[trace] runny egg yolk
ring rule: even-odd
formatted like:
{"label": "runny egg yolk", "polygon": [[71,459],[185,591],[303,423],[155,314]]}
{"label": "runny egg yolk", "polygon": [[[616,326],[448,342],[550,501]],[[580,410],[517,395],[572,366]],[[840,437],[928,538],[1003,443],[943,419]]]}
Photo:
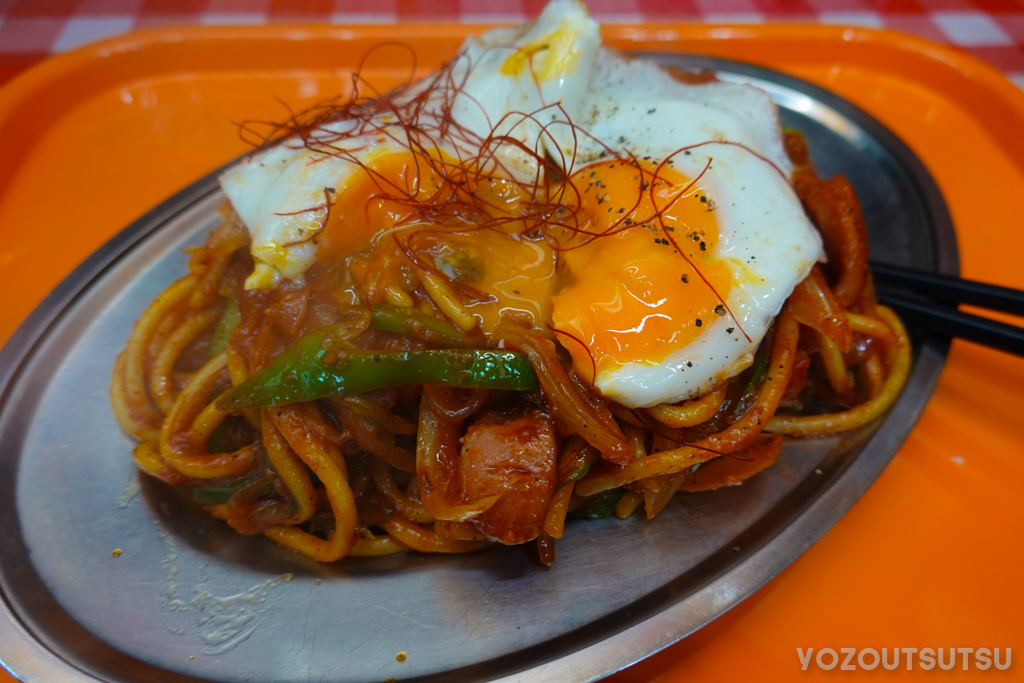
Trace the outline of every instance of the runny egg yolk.
{"label": "runny egg yolk", "polygon": [[428,161],[408,153],[390,153],[366,162],[364,172],[356,173],[336,192],[325,230],[318,236],[319,260],[338,262],[396,235],[429,266],[472,297],[464,297],[466,310],[478,320],[484,334],[491,334],[501,317],[514,317],[543,331],[550,320],[573,359],[574,368],[587,380],[628,363],[659,364],[670,353],[691,343],[714,319],[723,315],[733,276],[727,264],[713,257],[719,233],[711,198],[702,186],[666,165],[657,168],[643,161],[636,165],[617,160],[591,165],[570,177],[563,199],[573,230],[551,229],[556,246],[517,234],[523,227],[515,218],[526,195],[513,183],[468,173],[475,207],[506,219],[479,230],[456,221],[447,227],[415,214],[414,204],[438,206],[458,202],[456,184],[443,181]]}
{"label": "runny egg yolk", "polygon": [[656,171],[654,166],[641,162],[639,166],[617,160],[586,167],[570,179],[581,197],[576,215],[579,233],[566,232],[560,257],[565,284],[553,301],[553,323],[563,345],[571,352],[574,368],[590,382],[597,375],[629,363],[655,365],[696,339],[716,318],[727,314],[725,303],[733,277],[726,262],[713,258],[719,234],[713,200],[698,181],[692,181],[666,164]]}
{"label": "runny egg yolk", "polygon": [[486,229],[462,234],[435,234],[418,241],[417,253],[430,255],[436,267],[451,281],[470,288],[484,296],[464,303],[466,310],[478,320],[484,333],[490,335],[503,317],[516,319],[536,329],[544,329],[551,315],[551,300],[556,280],[556,261],[551,248],[542,240],[532,240],[495,230]]}
{"label": "runny egg yolk", "polygon": [[[391,153],[370,161],[337,190],[325,230],[317,237],[320,262],[337,262],[386,242],[393,234],[419,256],[420,262],[442,274],[449,282],[462,290],[465,309],[478,320],[482,330],[490,335],[502,317],[511,317],[543,330],[550,316],[556,264],[554,253],[544,240],[521,238],[522,223],[516,219],[526,193],[514,182],[467,171],[445,181],[423,155]],[[459,218],[456,206],[460,201],[472,204],[475,209],[500,220],[481,230]],[[440,208],[447,203],[453,212],[445,226],[416,215],[416,204]],[[436,159],[443,162],[449,172],[460,168],[449,158],[435,151]]]}
{"label": "runny egg yolk", "polygon": [[394,152],[382,155],[365,163],[363,170],[352,174],[346,183],[333,194],[333,201],[324,231],[318,237],[318,260],[324,262],[339,261],[352,254],[366,249],[374,242],[389,234],[412,215],[414,203],[430,201],[443,187],[441,180],[427,160],[409,152]]}

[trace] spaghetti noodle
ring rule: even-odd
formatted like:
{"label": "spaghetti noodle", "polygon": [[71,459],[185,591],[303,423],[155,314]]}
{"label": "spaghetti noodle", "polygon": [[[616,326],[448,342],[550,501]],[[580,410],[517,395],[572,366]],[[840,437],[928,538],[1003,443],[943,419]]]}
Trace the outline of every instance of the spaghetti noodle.
{"label": "spaghetti noodle", "polygon": [[[828,266],[815,266],[790,296],[761,343],[751,367],[680,403],[630,408],[594,387],[598,358],[581,365],[567,353],[583,341],[554,326],[544,297],[529,302],[532,316],[479,314],[494,297],[479,283],[487,266],[470,256],[513,234],[518,249],[548,248],[553,259],[634,226],[617,222],[589,233],[572,214],[581,210],[580,192],[565,168],[532,149],[516,147],[539,168],[537,177],[509,181],[510,172],[494,162],[494,145],[516,142],[488,137],[475,158],[441,155],[437,136],[466,137],[468,132],[448,118],[441,130],[420,126],[410,110],[460,89],[450,67],[426,82],[384,97],[329,103],[274,129],[274,138],[298,139],[321,154],[329,147],[363,170],[368,223],[383,209],[402,215],[385,237],[370,225],[374,240],[312,265],[302,276],[257,286],[251,232],[229,204],[222,209],[223,222],[191,256],[189,274],[166,289],[138,320],[114,371],[110,399],[121,426],[140,440],[133,455],[142,472],[190,492],[196,503],[243,534],[258,534],[321,562],[414,551],[452,553],[536,540],[542,562],[551,563],[568,516],[658,514],[676,493],[709,490],[743,481],[771,465],[780,455],[784,434],[812,436],[858,428],[881,416],[895,401],[909,371],[910,343],[898,317],[875,301],[867,260],[866,234],[855,195],[844,178],[818,179],[799,133],[785,134],[785,149],[795,168],[789,180],[824,240]],[[332,121],[354,121],[362,133],[386,134],[387,127],[372,128],[384,111],[403,127],[414,162],[401,183],[316,132]],[[645,184],[663,182],[668,171],[608,146],[603,164],[623,165]],[[318,244],[338,207],[339,190],[324,188],[322,203],[304,210],[321,225],[293,244]],[[686,257],[656,204],[645,222],[682,260]],[[717,315],[734,315],[715,291]],[[679,78],[707,83],[713,76],[677,74]],[[642,192],[627,214],[635,215],[644,199]]]}

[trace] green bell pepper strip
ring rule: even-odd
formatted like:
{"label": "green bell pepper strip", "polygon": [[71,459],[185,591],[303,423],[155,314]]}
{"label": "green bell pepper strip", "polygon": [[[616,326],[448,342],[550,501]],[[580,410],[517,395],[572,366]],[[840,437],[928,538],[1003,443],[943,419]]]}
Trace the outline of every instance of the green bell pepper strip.
{"label": "green bell pepper strip", "polygon": [[758,391],[763,383],[767,374],[770,354],[766,344],[762,343],[757,350],[753,366],[753,371],[747,385],[732,414],[737,419],[742,418],[757,400]]}
{"label": "green bell pepper strip", "polygon": [[236,449],[231,448],[226,423],[222,421],[213,431],[207,441],[207,450],[211,453],[229,453]]}
{"label": "green bell pepper strip", "polygon": [[234,411],[303,402],[340,394],[354,395],[384,387],[412,383],[442,384],[455,387],[512,390],[534,390],[537,386],[537,380],[526,354],[499,350],[455,349],[393,352],[371,351],[348,354],[331,363],[324,361],[327,354],[322,342],[329,329],[301,339],[261,371],[229,390],[218,400],[217,405],[221,410]]}
{"label": "green bell pepper strip", "polygon": [[244,479],[221,486],[207,486],[195,487],[191,489],[192,498],[200,505],[205,506],[224,504],[228,503],[232,496],[237,492],[247,487],[252,487],[259,493],[266,494],[273,491],[273,485],[268,475],[264,475],[256,479]]}
{"label": "green bell pepper strip", "polygon": [[600,519],[610,517],[614,512],[615,506],[624,494],[621,490],[614,489],[606,493],[601,493],[587,500],[583,505],[568,512],[567,517],[571,518],[594,519]]}
{"label": "green bell pepper strip", "polygon": [[223,312],[214,330],[208,349],[208,357],[212,358],[218,355],[226,349],[229,339],[241,321],[241,315],[237,298],[231,296],[227,301]]}
{"label": "green bell pepper strip", "polygon": [[416,309],[393,306],[380,306],[372,310],[371,326],[378,329],[402,334],[425,341],[432,342],[451,347],[466,347],[469,338],[461,329],[446,320],[426,314]]}
{"label": "green bell pepper strip", "polygon": [[564,446],[565,454],[560,456],[557,471],[558,481],[556,485],[557,490],[586,476],[592,465],[598,458],[600,454],[598,450],[584,441],[579,437],[569,437],[578,440],[574,443],[568,440]]}
{"label": "green bell pepper strip", "polygon": [[569,475],[557,483],[556,488],[557,489],[579,480],[588,474],[595,458],[588,461],[582,461],[577,464],[577,468],[572,471]]}
{"label": "green bell pepper strip", "polygon": [[216,487],[199,487],[191,490],[192,496],[196,503],[202,506],[209,506],[223,504],[227,503],[232,495],[242,484],[237,485]]}

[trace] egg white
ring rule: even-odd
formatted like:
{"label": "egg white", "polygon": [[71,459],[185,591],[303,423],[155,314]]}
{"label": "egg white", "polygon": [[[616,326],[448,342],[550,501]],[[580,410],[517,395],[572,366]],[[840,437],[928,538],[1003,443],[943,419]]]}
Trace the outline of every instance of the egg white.
{"label": "egg white", "polygon": [[[690,155],[675,155],[673,167],[691,179],[700,175],[709,157],[713,160],[700,182],[713,204],[720,235],[710,258],[726,260],[734,281],[725,301],[733,316],[706,315],[699,337],[656,363],[629,362],[598,374],[594,383],[602,394],[629,407],[645,407],[675,402],[703,394],[722,381],[741,372],[752,363],[755,350],[797,283],[806,277],[823,252],[819,234],[813,229],[788,182],[770,165],[733,146],[717,144],[702,147]],[[686,286],[703,286],[694,282]]]}
{"label": "egg white", "polygon": [[[377,156],[402,149],[391,137],[379,134],[345,136],[356,128],[355,121],[338,121],[330,124],[314,135],[309,143],[296,139],[291,139],[260,152],[244,163],[233,167],[220,176],[220,184],[239,217],[251,233],[251,250],[256,266],[246,283],[246,288],[266,290],[278,285],[284,279],[296,281],[316,262],[318,247],[310,238],[323,228],[327,216],[325,190],[341,190],[354,174],[361,171],[356,161],[367,165]],[[390,135],[402,136],[405,132],[395,127]],[[387,131],[387,124],[380,120],[377,125]],[[317,136],[324,146],[316,144]]]}
{"label": "egg white", "polygon": [[517,141],[533,153],[527,154],[514,145],[507,144],[496,150],[498,164],[514,179],[525,182],[536,179],[538,171],[537,158],[552,152],[558,163],[560,150],[565,150],[569,162],[573,153],[573,123],[583,118],[589,102],[587,92],[599,63],[598,55],[601,48],[599,24],[590,17],[585,6],[577,0],[552,0],[534,23],[514,28],[493,30],[481,36],[468,38],[455,65],[453,80],[463,84],[454,102],[453,115],[456,121],[481,137],[506,137]]}
{"label": "egg white", "polygon": [[[553,0],[535,22],[518,28],[499,29],[468,39],[452,67],[449,82],[460,86],[452,102],[446,102],[444,94],[429,98],[418,117],[421,125],[437,128],[445,122],[445,106],[451,104],[451,116],[460,133],[438,141],[440,151],[455,158],[476,157],[489,136],[515,139],[534,152],[529,155],[510,143],[487,149],[494,151],[494,161],[485,171],[500,171],[519,181],[528,182],[538,179],[537,157],[571,144],[572,129],[568,122],[580,117],[600,46],[600,28],[577,0]],[[298,280],[317,260],[317,246],[304,240],[322,228],[326,211],[305,211],[325,204],[324,188],[342,189],[354,173],[380,155],[408,150],[413,147],[404,128],[388,124],[386,113],[367,123],[341,120],[312,133],[312,141],[292,138],[259,153],[224,173],[220,179],[222,188],[252,236],[252,253],[257,266],[245,286],[268,291],[284,280]],[[422,92],[415,86],[403,97],[409,100]],[[543,109],[542,119],[530,115]],[[327,142],[318,146],[316,137]]]}
{"label": "egg white", "polygon": [[724,302],[735,317],[714,315],[695,340],[656,362],[630,362],[597,373],[595,384],[602,394],[632,408],[676,402],[702,394],[750,365],[756,348],[793,290],[824,255],[821,237],[811,224],[787,180],[793,168],[783,146],[777,110],[766,93],[748,85],[718,82],[688,84],[678,81],[654,63],[624,57],[602,47],[588,91],[586,116],[577,123],[591,135],[581,137],[572,151],[581,166],[607,156],[606,145],[616,152],[659,161],[671,157],[674,169],[690,179],[697,178],[713,202],[720,237],[710,258],[727,260],[734,284]]}

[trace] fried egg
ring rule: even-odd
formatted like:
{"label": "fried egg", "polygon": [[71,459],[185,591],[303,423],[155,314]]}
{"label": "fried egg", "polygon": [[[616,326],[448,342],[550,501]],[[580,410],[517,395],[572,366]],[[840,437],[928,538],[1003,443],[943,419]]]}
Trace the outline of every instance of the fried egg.
{"label": "fried egg", "polygon": [[[807,220],[787,181],[778,171],[743,148],[712,143],[675,155],[655,176],[643,162],[638,167],[616,161],[594,164],[580,174],[586,179],[582,217],[589,232],[604,235],[561,255],[566,284],[553,299],[553,324],[573,358],[576,371],[593,382],[602,394],[632,408],[675,402],[701,394],[751,365],[754,351],[796,284],[807,275],[822,253],[820,239]],[[654,202],[645,197],[635,210],[638,192],[629,182],[639,175],[653,188]]]}
{"label": "fried egg", "polygon": [[[636,227],[594,240],[584,248],[564,253],[565,269],[571,282],[553,301],[554,327],[572,339],[561,339],[572,354],[577,371],[591,379],[602,394],[632,408],[680,401],[703,393],[749,366],[756,348],[793,289],[824,256],[821,238],[809,221],[788,181],[791,165],[783,147],[776,109],[766,94],[749,86],[717,82],[683,84],[653,63],[627,59],[602,48],[592,83],[587,117],[579,123],[594,137],[583,137],[574,151],[583,165],[608,156],[607,145],[618,155],[664,164],[660,189],[667,212],[661,221],[650,221],[654,206],[627,216]],[[611,162],[594,166],[603,203],[590,207],[600,226],[588,232],[610,231],[606,219],[635,204],[638,169]]]}
{"label": "fried egg", "polygon": [[[685,84],[654,63],[624,57],[600,45],[599,28],[577,0],[553,0],[535,23],[471,38],[446,72],[398,95],[397,105],[416,103],[416,125],[427,134],[410,134],[408,122],[396,122],[387,109],[356,121],[341,120],[261,152],[225,174],[220,182],[250,234],[256,267],[246,286],[266,290],[285,280],[299,280],[312,264],[364,250],[383,234],[408,227],[409,211],[402,203],[376,198],[382,183],[412,196],[428,196],[442,166],[417,163],[417,155],[462,167],[471,162],[486,179],[492,196],[520,210],[534,200],[541,184],[555,178],[566,218],[554,221],[544,235],[489,231],[477,241],[466,235],[456,256],[478,252],[472,285],[491,299],[466,305],[488,335],[503,315],[516,314],[547,334],[554,334],[571,355],[575,371],[605,396],[630,407],[646,407],[695,397],[751,365],[755,350],[792,291],[823,256],[822,242],[787,180],[792,170],[783,146],[776,108],[765,93],[750,86],[717,82]],[[442,260],[453,246],[434,244],[432,258]]]}
{"label": "fried egg", "polygon": [[[234,167],[221,176],[220,183],[238,216],[250,231],[255,269],[246,282],[246,288],[268,290],[283,280],[298,280],[318,258],[319,242],[315,237],[323,231],[329,213],[327,208],[337,195],[337,188],[341,188],[359,172],[359,167],[344,156],[311,148],[301,141],[289,140],[260,153],[248,162]],[[324,141],[365,161],[399,150],[384,137],[346,136],[357,124],[344,121],[333,124],[319,136]]]}
{"label": "fried egg", "polygon": [[[485,145],[491,160],[485,171],[497,171],[515,180],[528,181],[538,176],[537,155],[570,146],[573,134],[570,120],[580,116],[600,45],[599,27],[577,0],[554,0],[535,23],[518,28],[495,30],[468,40],[441,84],[429,78],[401,96],[401,105],[427,92],[422,108],[416,111],[416,123],[426,130],[440,128],[449,119],[459,128],[455,134],[427,138],[433,145],[426,148],[386,111],[367,119],[334,121],[311,133],[304,139],[291,138],[226,171],[219,182],[252,237],[252,252],[256,265],[246,287],[267,290],[286,280],[296,280],[324,254],[336,254],[367,246],[371,237],[405,217],[396,207],[369,231],[352,227],[352,220],[364,227],[368,196],[377,189],[367,183],[366,167],[370,167],[384,184],[403,192],[428,187],[427,179],[410,177],[406,169],[422,167],[408,150],[420,146],[417,152],[459,159],[478,156]],[[328,221],[347,224],[344,229],[326,230]],[[491,142],[500,139],[513,140],[522,145]],[[462,84],[456,91],[447,89],[450,84]],[[383,169],[375,162],[388,157]]]}

